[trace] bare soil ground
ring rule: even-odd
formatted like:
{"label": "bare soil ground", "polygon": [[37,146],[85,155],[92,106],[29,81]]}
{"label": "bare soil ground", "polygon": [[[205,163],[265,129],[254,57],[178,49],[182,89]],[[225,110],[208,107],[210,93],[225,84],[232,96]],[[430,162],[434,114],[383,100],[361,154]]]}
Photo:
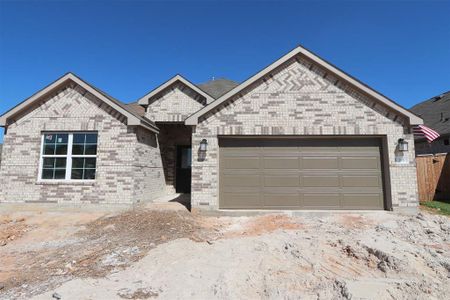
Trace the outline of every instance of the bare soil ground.
{"label": "bare soil ground", "polygon": [[59,296],[64,299],[240,299],[447,299],[450,292],[450,218],[429,213],[425,211],[415,216],[406,216],[385,212],[358,214],[330,214],[319,216],[306,215],[295,217],[283,214],[277,214],[249,217],[211,217],[192,214],[173,203],[169,205],[155,205],[116,213],[22,212],[0,215],[0,299],[52,299]]}

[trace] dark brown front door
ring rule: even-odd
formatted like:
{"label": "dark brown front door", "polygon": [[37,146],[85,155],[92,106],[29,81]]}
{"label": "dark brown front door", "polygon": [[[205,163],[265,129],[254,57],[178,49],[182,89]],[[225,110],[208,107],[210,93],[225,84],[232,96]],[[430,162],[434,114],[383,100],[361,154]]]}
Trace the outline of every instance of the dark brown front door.
{"label": "dark brown front door", "polygon": [[191,163],[192,159],[191,150],[191,146],[177,146],[176,172],[176,193],[191,193]]}

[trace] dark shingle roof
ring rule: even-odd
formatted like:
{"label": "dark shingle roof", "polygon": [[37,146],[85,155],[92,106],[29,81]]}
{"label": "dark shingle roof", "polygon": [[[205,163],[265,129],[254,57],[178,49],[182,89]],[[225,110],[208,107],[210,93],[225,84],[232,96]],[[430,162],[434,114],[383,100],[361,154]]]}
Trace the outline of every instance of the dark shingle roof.
{"label": "dark shingle roof", "polygon": [[142,117],[145,117],[145,108],[137,103],[138,102],[133,102],[125,105],[129,111],[134,111],[136,115],[137,114]]}
{"label": "dark shingle roof", "polygon": [[216,99],[223,95],[238,85],[240,85],[236,82],[228,79],[222,78],[218,79],[211,80],[201,84],[197,84],[198,87]]}
{"label": "dark shingle roof", "polygon": [[450,134],[450,91],[439,95],[427,100],[420,103],[412,107],[410,110],[414,113],[420,116],[424,121],[424,125],[431,128],[437,132],[442,135],[446,134]]}

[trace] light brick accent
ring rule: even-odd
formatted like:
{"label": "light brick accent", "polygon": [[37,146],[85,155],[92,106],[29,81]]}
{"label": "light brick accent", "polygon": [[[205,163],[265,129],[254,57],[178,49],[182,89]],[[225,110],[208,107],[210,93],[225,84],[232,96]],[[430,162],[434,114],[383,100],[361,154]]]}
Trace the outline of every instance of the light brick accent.
{"label": "light brick accent", "polygon": [[[385,106],[365,95],[360,93],[353,87],[327,73],[319,66],[302,57],[296,57],[280,67],[271,74],[260,80],[220,107],[201,118],[193,133],[192,141],[193,151],[192,184],[192,207],[218,209],[218,135],[296,135],[300,136],[327,135],[372,135],[383,136],[387,138],[392,204],[392,208],[418,206],[413,136],[409,132],[407,121]],[[403,138],[409,143],[410,148],[407,154],[410,160],[409,164],[395,163],[396,144],[399,138]],[[205,161],[199,161],[197,154],[199,143],[205,137],[209,143]]]}
{"label": "light brick accent", "polygon": [[[4,145],[2,163],[0,169],[0,202],[84,203],[130,203],[149,200],[165,192],[165,185],[159,148],[155,134],[142,128],[128,126],[124,123],[125,119],[121,114],[114,110],[79,86],[71,84],[48,96],[47,100],[17,119],[18,121],[8,126],[7,132],[4,137]],[[41,143],[41,135],[43,131],[98,131],[97,169],[95,182],[91,183],[76,182],[64,183],[44,183],[38,181],[38,172]]]}
{"label": "light brick accent", "polygon": [[163,163],[161,157],[160,146],[158,142],[158,138],[154,133],[142,128],[136,128],[137,132],[136,134],[137,138],[135,149],[134,158],[135,162],[133,174],[134,178],[134,191],[133,202],[143,202],[151,200],[166,193],[166,187],[164,179]]}
{"label": "light brick accent", "polygon": [[150,99],[150,103],[146,111],[146,117],[151,120],[157,122],[182,122],[189,116],[200,109],[203,108],[206,103],[206,99],[202,96],[199,95],[194,91],[180,82],[178,82],[170,87],[154,98]]}

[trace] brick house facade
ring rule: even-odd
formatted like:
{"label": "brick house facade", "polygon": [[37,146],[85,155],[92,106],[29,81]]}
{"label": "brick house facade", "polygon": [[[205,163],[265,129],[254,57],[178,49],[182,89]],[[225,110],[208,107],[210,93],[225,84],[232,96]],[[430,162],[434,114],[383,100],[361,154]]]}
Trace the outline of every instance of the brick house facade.
{"label": "brick house facade", "polygon": [[[336,161],[336,168],[329,170],[326,183],[334,175],[337,183],[325,187],[329,194],[341,201],[350,195],[363,197],[382,192],[383,204],[381,209],[414,209],[418,206],[414,145],[411,127],[421,123],[421,119],[303,48],[298,47],[241,84],[214,81],[206,88],[195,85],[178,75],[142,97],[137,103],[126,105],[98,90],[72,74],[67,75],[3,115],[0,120],[5,129],[4,147],[0,174],[2,181],[0,188],[0,202],[83,203],[133,203],[151,200],[168,193],[191,192],[192,207],[199,209],[222,209],[220,189],[241,189],[244,194],[256,190],[259,202],[255,209],[271,207],[265,206],[265,176],[272,176],[273,170],[267,167],[267,157],[261,157],[257,163],[258,174],[236,167],[236,174],[247,177],[253,186],[238,182],[236,186],[220,186],[226,165],[221,165],[221,140],[235,138],[262,143],[267,139],[288,140],[297,143],[332,140],[335,145],[324,150],[329,161]],[[68,171],[65,180],[45,180],[41,178],[42,161],[46,159],[43,150],[44,134],[57,133],[95,132],[98,136],[95,177],[88,180],[74,180]],[[302,147],[281,147],[280,144],[262,150],[289,154],[291,159],[298,160],[300,165],[294,168],[288,166],[287,172],[300,180],[291,190],[298,194],[299,204],[286,209],[304,209],[302,199],[312,193],[321,202],[320,193],[304,184],[304,176],[326,174],[321,166],[305,168],[302,161],[312,157],[302,157]],[[358,170],[345,169],[344,162],[362,162],[364,154],[356,147],[345,147],[344,139],[358,143],[362,138],[379,142],[373,157],[368,157],[375,167],[358,165]],[[371,179],[361,186],[346,187],[343,180],[359,174]],[[67,155],[67,168],[74,168],[71,162],[79,161],[79,157]],[[341,202],[335,209],[342,209],[359,207]],[[405,151],[399,148],[399,143],[407,143],[410,147]],[[253,148],[234,147],[241,154]],[[277,187],[283,199],[286,190]]]}
{"label": "brick house facade", "polygon": [[[219,155],[218,136],[243,135],[286,136],[350,135],[385,136],[388,148],[391,179],[391,207],[400,207],[417,206],[417,188],[413,137],[411,133],[404,133],[406,120],[385,106],[377,106],[372,99],[359,93],[354,89],[342,82],[335,85],[337,78],[330,75],[324,78],[325,70],[305,59],[290,60],[275,72],[263,78],[231,100],[227,106],[206,116],[198,123],[193,134],[193,144],[199,144],[204,137],[208,140],[208,152],[207,159],[203,161],[193,160],[193,206],[218,208],[218,161]],[[395,163],[395,148],[399,138],[405,139],[411,146],[407,154],[409,163]]]}
{"label": "brick house facade", "polygon": [[[161,195],[164,179],[160,154],[155,133],[137,127],[133,128],[128,127],[125,123],[124,117],[105,105],[97,98],[78,85],[68,82],[67,84],[46,97],[45,101],[14,123],[10,125],[4,139],[5,150],[3,163],[0,170],[0,175],[2,179],[0,199],[4,202],[77,203],[87,202],[94,203],[130,203],[134,201],[142,201],[149,196],[153,197]],[[99,132],[96,181],[90,182],[46,182],[38,179],[38,168],[40,156],[42,132],[78,132],[92,131]]]}

